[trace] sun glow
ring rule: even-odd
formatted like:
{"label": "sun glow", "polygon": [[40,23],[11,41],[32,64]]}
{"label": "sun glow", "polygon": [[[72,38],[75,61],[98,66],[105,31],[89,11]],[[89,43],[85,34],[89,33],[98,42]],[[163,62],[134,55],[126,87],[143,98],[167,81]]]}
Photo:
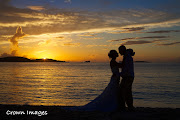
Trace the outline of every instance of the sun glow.
{"label": "sun glow", "polygon": [[48,58],[44,57],[43,59],[46,60]]}

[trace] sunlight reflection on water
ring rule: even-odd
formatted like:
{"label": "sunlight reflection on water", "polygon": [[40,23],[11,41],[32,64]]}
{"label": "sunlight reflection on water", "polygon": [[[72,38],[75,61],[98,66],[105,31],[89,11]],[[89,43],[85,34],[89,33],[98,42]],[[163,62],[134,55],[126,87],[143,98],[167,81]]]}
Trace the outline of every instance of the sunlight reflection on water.
{"label": "sunlight reflection on water", "polygon": [[[83,105],[89,102],[99,95],[104,89],[107,85],[110,79],[111,75],[111,71],[108,63],[48,63],[30,63],[0,63],[0,100],[0,104],[19,104],[42,105]],[[135,106],[162,107],[180,107],[180,101],[179,90],[178,86],[180,78],[179,72],[180,64],[169,64],[141,63],[135,63],[135,80],[133,86],[133,90]]]}

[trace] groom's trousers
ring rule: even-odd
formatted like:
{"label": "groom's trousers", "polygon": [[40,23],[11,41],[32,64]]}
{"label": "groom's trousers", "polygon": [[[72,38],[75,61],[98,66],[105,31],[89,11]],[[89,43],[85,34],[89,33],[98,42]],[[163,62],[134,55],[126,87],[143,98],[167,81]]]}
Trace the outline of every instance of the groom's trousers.
{"label": "groom's trousers", "polygon": [[125,102],[127,104],[128,108],[132,108],[133,106],[133,101],[132,90],[132,86],[134,79],[134,77],[123,77],[120,84],[120,89],[119,87],[120,92],[118,93],[120,93],[119,97],[120,107],[119,105],[120,109],[124,109],[125,107]]}

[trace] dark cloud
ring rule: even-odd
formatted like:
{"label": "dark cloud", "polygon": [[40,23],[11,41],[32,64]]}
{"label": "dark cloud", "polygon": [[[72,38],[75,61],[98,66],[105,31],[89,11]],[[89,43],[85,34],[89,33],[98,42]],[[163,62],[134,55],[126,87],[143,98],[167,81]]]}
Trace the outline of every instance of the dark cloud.
{"label": "dark cloud", "polygon": [[[132,27],[128,28],[122,28],[122,31],[112,31],[108,33],[116,34],[123,33],[128,33],[140,31],[146,29],[143,27]],[[118,30],[118,29],[117,28],[117,30]]]}
{"label": "dark cloud", "polygon": [[137,37],[127,38],[114,40],[109,40],[109,42],[113,42],[122,41],[132,40],[141,39],[158,39],[169,38],[171,36],[148,36],[146,37]]}
{"label": "dark cloud", "polygon": [[165,38],[169,38],[171,36],[149,36],[145,37],[140,37],[130,38],[120,39],[123,41],[137,39],[158,39]]}
{"label": "dark cloud", "polygon": [[[127,41],[121,44],[125,45],[129,45],[142,44],[155,43],[165,41],[167,40],[158,40],[148,41],[142,40],[139,40],[135,41]],[[170,42],[172,43],[168,43],[156,44],[159,46],[168,46],[180,44],[180,42]]]}
{"label": "dark cloud", "polygon": [[[41,19],[31,17],[27,17],[27,16],[31,14],[35,14],[34,10],[26,9],[27,8],[23,9],[14,7],[9,4],[9,2],[12,0],[1,0],[0,3],[0,17],[1,15],[0,23],[11,23],[24,22],[37,21]],[[23,17],[22,18],[22,14],[26,15],[26,17]]]}
{"label": "dark cloud", "polygon": [[128,41],[121,44],[126,45],[128,45],[141,44],[153,43],[155,41],[149,41],[141,40],[139,41]]}
{"label": "dark cloud", "polygon": [[59,39],[64,39],[66,37],[60,36],[55,38]]}
{"label": "dark cloud", "polygon": [[4,6],[8,6],[8,5],[11,0],[0,0],[0,7],[2,8]]}
{"label": "dark cloud", "polygon": [[169,43],[158,44],[156,45],[163,46],[169,46],[173,45],[180,44],[180,42],[173,42]]}
{"label": "dark cloud", "polygon": [[146,29],[143,27],[133,27],[131,28],[123,28],[123,29],[128,31],[129,32],[138,31]]}
{"label": "dark cloud", "polygon": [[176,32],[180,32],[180,30],[159,30],[161,31],[157,31],[145,32],[148,33],[165,33]]}
{"label": "dark cloud", "polygon": [[114,40],[108,40],[108,42],[114,42],[121,41],[121,39],[118,39]]}

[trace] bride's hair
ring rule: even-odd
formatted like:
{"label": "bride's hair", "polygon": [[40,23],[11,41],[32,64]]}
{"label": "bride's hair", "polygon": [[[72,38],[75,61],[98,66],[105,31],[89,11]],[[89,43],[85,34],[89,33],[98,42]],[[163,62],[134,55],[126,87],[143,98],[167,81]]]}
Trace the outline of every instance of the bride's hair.
{"label": "bride's hair", "polygon": [[116,50],[110,50],[110,52],[108,54],[109,58],[119,57],[118,56],[118,54]]}
{"label": "bride's hair", "polygon": [[131,49],[127,49],[127,53],[128,51],[130,55],[133,56],[135,55],[135,51],[134,53],[133,49],[129,48]]}

